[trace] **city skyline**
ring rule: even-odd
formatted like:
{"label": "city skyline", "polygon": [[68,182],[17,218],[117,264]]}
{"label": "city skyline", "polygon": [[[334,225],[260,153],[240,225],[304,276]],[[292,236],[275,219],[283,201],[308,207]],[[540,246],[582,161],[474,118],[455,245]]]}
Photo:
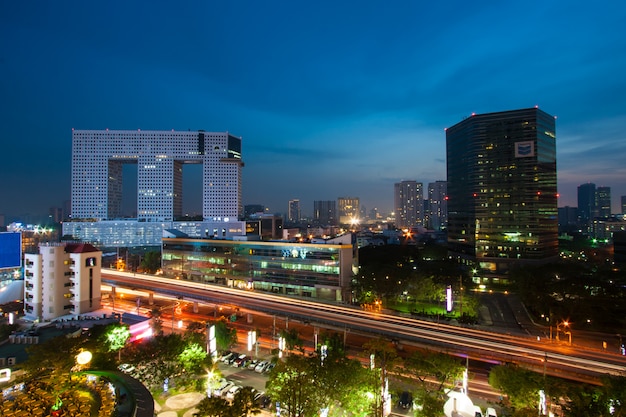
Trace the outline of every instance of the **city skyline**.
{"label": "city skyline", "polygon": [[[620,196],[626,195],[626,143],[622,138],[626,119],[626,58],[617,52],[626,49],[626,39],[620,32],[626,6],[618,4],[592,10],[580,2],[525,3],[522,11],[515,4],[451,2],[439,5],[402,2],[392,5],[367,2],[355,6],[324,2],[311,7],[281,1],[270,5],[189,3],[183,6],[157,2],[149,4],[67,2],[60,6],[37,0],[33,3],[6,2],[0,5],[0,36],[4,41],[0,56],[0,77],[5,106],[0,115],[0,128],[5,154],[0,170],[0,213],[12,216],[25,213],[40,214],[70,198],[72,129],[221,130],[241,137],[246,166],[243,170],[243,204],[262,204],[274,212],[286,213],[289,200],[299,199],[303,215],[310,215],[314,200],[335,200],[343,195],[358,197],[368,212],[376,206],[382,213],[393,211],[393,184],[407,179],[427,183],[445,179],[445,129],[474,113],[489,113],[537,106],[556,117],[559,206],[576,206],[578,185],[588,183],[611,187],[613,213],[619,212]],[[187,194],[200,188],[200,175],[191,166],[185,174]],[[201,202],[191,199],[184,211],[200,211]]]}

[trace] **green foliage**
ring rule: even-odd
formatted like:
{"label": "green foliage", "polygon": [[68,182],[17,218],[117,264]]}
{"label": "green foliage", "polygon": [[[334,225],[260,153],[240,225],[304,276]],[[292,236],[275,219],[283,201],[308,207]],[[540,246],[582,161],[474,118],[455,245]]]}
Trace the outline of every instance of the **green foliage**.
{"label": "green foliage", "polygon": [[112,324],[108,326],[105,335],[105,341],[110,351],[117,351],[124,347],[126,343],[130,336],[130,332],[127,325],[116,324]]}
{"label": "green foliage", "polygon": [[501,365],[492,368],[489,374],[489,384],[494,388],[508,396],[510,403],[516,410],[536,407],[539,396],[539,391],[543,385],[541,375],[514,365]]}
{"label": "green foliage", "polygon": [[200,345],[195,343],[191,343],[185,347],[183,351],[178,355],[178,360],[186,371],[190,373],[198,373],[203,370],[206,365],[207,355],[205,349]]}
{"label": "green foliage", "polygon": [[150,274],[154,274],[157,270],[161,268],[161,253],[158,251],[151,251],[146,253],[142,259],[141,264],[142,269],[146,272]]}
{"label": "green foliage", "polygon": [[216,343],[218,351],[224,351],[230,349],[231,346],[237,343],[237,332],[235,328],[229,325],[225,318],[219,318],[219,319],[211,323],[211,325],[215,325],[215,329]]}
{"label": "green foliage", "polygon": [[325,402],[320,397],[319,387],[315,372],[315,367],[311,358],[297,355],[287,356],[285,362],[279,362],[277,366],[270,375],[266,385],[268,395],[275,401],[280,402],[281,408],[287,417],[308,416],[317,415]]}
{"label": "green foliage", "polygon": [[[404,363],[407,373],[416,378],[422,384],[421,388],[426,392],[442,398],[445,390],[454,388],[456,381],[462,378],[463,372],[465,368],[458,358],[442,353],[430,351],[417,351],[408,359]],[[438,384],[430,383],[434,379]]]}
{"label": "green foliage", "polygon": [[280,333],[280,337],[285,339],[286,348],[288,352],[293,350],[297,350],[301,352],[303,351],[303,341],[298,333],[297,329],[294,328],[290,329],[283,329]]}
{"label": "green foliage", "polygon": [[70,369],[75,365],[75,359],[80,350],[82,342],[80,338],[68,338],[64,336],[60,336],[36,345],[31,345],[26,348],[28,355],[28,359],[22,364],[22,368],[26,373],[34,378],[45,376],[49,376],[53,379],[65,379],[65,375],[69,378]]}
{"label": "green foliage", "polygon": [[416,417],[441,417],[443,407],[446,401],[446,399],[437,393],[433,392],[423,389],[419,389],[414,396],[416,403],[421,405],[421,409],[416,410]]}

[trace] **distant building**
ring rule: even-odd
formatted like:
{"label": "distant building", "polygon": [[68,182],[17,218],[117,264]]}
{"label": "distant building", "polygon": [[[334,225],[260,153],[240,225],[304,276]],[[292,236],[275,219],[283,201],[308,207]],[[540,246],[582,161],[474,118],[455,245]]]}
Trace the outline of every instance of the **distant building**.
{"label": "distant building", "polygon": [[353,197],[339,197],[338,201],[339,223],[343,225],[348,225],[352,224],[360,219],[360,202],[359,198]]}
{"label": "distant building", "polygon": [[610,187],[603,186],[601,187],[597,187],[596,192],[597,196],[596,200],[597,204],[597,217],[604,218],[608,218],[612,216],[611,209],[611,191]]}
{"label": "distant building", "polygon": [[[154,245],[160,243],[161,231],[165,228],[176,228],[175,222],[183,220],[183,165],[191,163],[203,165],[202,214],[205,229],[228,228],[226,223],[239,221],[243,215],[241,199],[241,172],[243,165],[241,153],[241,139],[226,132],[156,131],[128,130],[118,131],[108,130],[72,130],[72,143],[71,221],[63,222],[63,234],[72,236],[76,239],[93,242],[103,246],[130,246],[128,236],[132,236],[137,245]],[[137,219],[124,219],[124,223],[114,223],[122,218],[122,171],[125,164],[137,164]],[[94,234],[89,235],[81,223],[106,222],[113,222],[106,225],[104,231],[107,237],[94,242]],[[151,235],[141,234],[141,227],[128,223],[132,221],[139,223],[153,223],[158,241]]]}
{"label": "distant building", "polygon": [[265,213],[266,209],[264,205],[256,204],[250,204],[244,206],[244,218],[248,218],[253,215],[260,213]]}
{"label": "distant building", "polygon": [[611,240],[616,232],[626,231],[626,221],[623,220],[616,217],[612,217],[608,218],[597,217],[592,221],[590,231],[590,236],[595,239],[605,241]]}
{"label": "distant building", "polygon": [[288,214],[287,218],[289,223],[296,223],[300,221],[301,219],[301,215],[300,200],[298,199],[292,199],[294,200],[289,200],[288,209]]}
{"label": "distant building", "polygon": [[626,231],[617,231],[613,233],[614,257],[614,261],[617,266],[622,269],[626,269]]}
{"label": "distant building", "polygon": [[411,228],[419,225],[423,225],[424,221],[424,207],[423,184],[417,181],[407,180],[394,184],[394,204],[396,223],[397,228]]}
{"label": "distant building", "polygon": [[597,196],[595,184],[591,183],[581,184],[577,189],[578,209],[578,220],[580,224],[588,226],[594,218],[596,218],[598,214],[597,206]]}
{"label": "distant building", "polygon": [[481,269],[499,273],[505,272],[513,265],[523,263],[535,264],[558,259],[558,235],[555,118],[537,108],[524,109],[476,115],[469,117],[446,130],[448,213],[448,243],[450,255],[472,264],[476,262]]}
{"label": "distant building", "polygon": [[625,215],[626,215],[626,196],[621,196],[621,213]]}
{"label": "distant building", "polygon": [[39,245],[39,254],[25,254],[24,305],[26,319],[42,321],[49,321],[61,316],[72,314],[76,315],[88,313],[101,308],[101,272],[102,252],[89,244],[78,244],[74,243],[60,244],[47,243]]}
{"label": "distant building", "polygon": [[447,204],[447,181],[437,181],[428,184],[428,221],[426,225],[427,227],[436,231],[444,230],[447,226],[447,219],[448,215]]}
{"label": "distant building", "polygon": [[337,225],[337,214],[336,203],[334,200],[324,201],[320,200],[316,200],[314,203],[314,212],[313,219],[316,224],[321,225],[328,225],[332,226]]}
{"label": "distant building", "polygon": [[578,211],[577,207],[564,206],[566,207],[558,207],[558,223],[559,233],[564,233],[573,232],[577,230],[579,225],[578,218]]}
{"label": "distant building", "polygon": [[281,239],[283,235],[283,217],[271,214],[258,213],[250,216],[246,221],[246,236],[258,236],[261,240]]}

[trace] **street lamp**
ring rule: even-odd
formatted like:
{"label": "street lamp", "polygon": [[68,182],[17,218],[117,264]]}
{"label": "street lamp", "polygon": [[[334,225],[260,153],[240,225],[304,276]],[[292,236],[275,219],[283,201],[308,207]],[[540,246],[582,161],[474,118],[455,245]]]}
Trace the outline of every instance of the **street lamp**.
{"label": "street lamp", "polygon": [[562,328],[564,336],[565,335],[569,335],[569,340],[568,344],[571,345],[572,343],[572,337],[570,325],[569,321],[565,320],[565,321],[558,323],[557,322],[556,331],[556,340],[560,342],[559,334],[559,332]]}

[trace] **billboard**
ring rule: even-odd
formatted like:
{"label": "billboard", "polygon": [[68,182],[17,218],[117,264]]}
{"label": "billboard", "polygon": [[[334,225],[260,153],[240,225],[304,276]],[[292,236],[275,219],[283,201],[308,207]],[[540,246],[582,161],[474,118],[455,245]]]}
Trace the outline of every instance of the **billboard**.
{"label": "billboard", "polygon": [[21,266],[22,253],[21,240],[21,232],[0,232],[0,269],[5,268],[16,268]]}

